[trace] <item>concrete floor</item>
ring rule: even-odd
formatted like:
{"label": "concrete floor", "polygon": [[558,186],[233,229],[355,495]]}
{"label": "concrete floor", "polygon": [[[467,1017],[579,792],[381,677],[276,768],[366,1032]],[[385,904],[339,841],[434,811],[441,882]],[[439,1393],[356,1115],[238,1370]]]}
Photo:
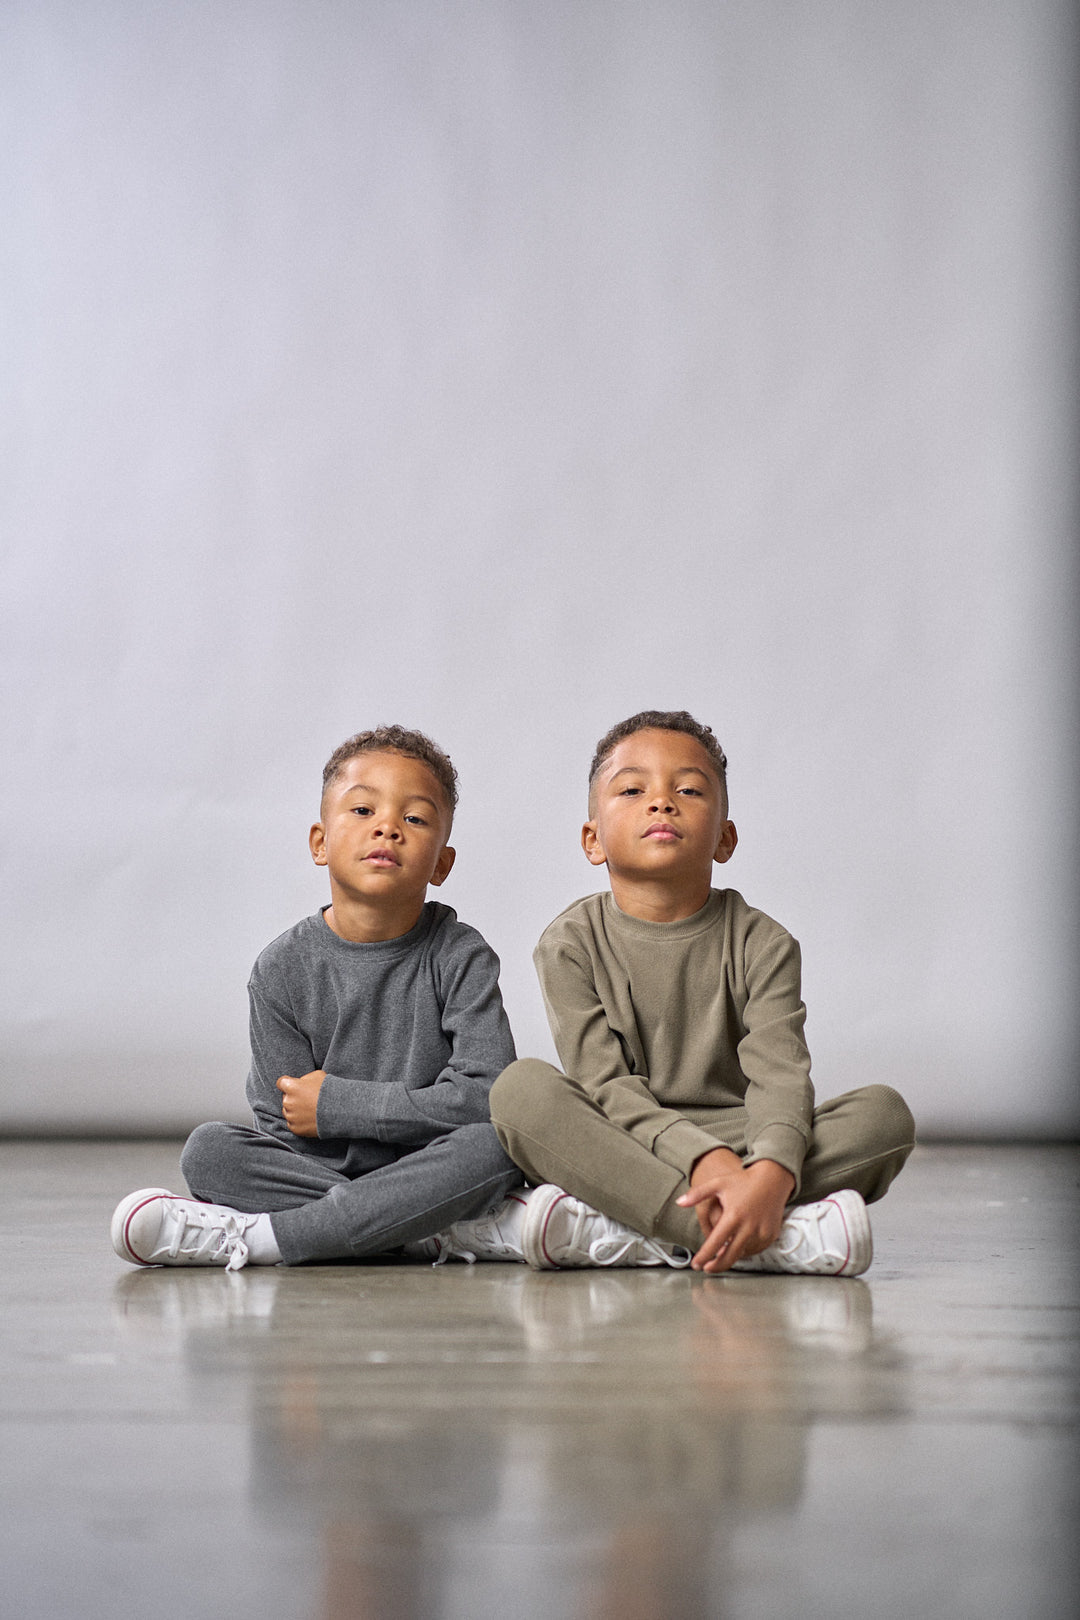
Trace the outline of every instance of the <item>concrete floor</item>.
{"label": "concrete floor", "polygon": [[0,1389],[5,1450],[0,1605],[10,1620],[149,1620],[391,1620],[880,1620],[1063,1620],[1076,1598],[1077,1277],[1073,1258],[1080,1149],[921,1147],[874,1219],[877,1258],[866,1279],[722,1278],[646,1270],[535,1274],[520,1266],[354,1265],[215,1271],[131,1270],[111,1254],[107,1221],[117,1198],[138,1185],[180,1186],[176,1144],[0,1143],[0,1206],[4,1261]]}

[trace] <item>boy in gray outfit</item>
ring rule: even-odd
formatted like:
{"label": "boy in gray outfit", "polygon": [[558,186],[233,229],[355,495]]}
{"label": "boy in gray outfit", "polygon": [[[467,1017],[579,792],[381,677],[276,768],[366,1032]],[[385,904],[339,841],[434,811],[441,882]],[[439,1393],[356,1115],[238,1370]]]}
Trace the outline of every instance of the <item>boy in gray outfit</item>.
{"label": "boy in gray outfit", "polygon": [[283,934],[259,955],[249,982],[252,1063],[246,1089],[254,1126],[208,1123],[194,1130],[180,1162],[193,1199],[146,1187],[121,1200],[110,1230],[116,1254],[134,1264],[239,1266],[368,1257],[416,1244],[463,1218],[477,1224],[523,1180],[489,1123],[488,1094],[494,1079],[515,1054],[498,987],[498,959],[480,935],[446,906],[426,900],[427,887],[443,883],[455,860],[448,842],[457,797],[456,773],[448,757],[422,734],[393,725],[357,734],[338,748],[325,766],[320,818],[308,835],[313,860],[328,870],[332,903]]}

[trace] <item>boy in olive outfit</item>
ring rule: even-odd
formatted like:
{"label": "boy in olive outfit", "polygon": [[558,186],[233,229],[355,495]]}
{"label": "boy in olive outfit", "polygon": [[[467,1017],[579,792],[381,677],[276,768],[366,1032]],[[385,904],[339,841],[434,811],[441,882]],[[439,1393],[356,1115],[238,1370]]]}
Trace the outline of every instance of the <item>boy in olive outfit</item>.
{"label": "boy in olive outfit", "polygon": [[[536,1188],[513,1198],[496,1217],[503,1259],[509,1247],[536,1268],[601,1265],[687,1265],[711,1275],[735,1268],[853,1276],[871,1264],[872,1242],[866,1203],[881,1198],[914,1146],[914,1124],[904,1100],[890,1087],[871,1085],[815,1105],[801,996],[799,946],[787,931],[732,890],[711,888],[712,865],[728,863],[738,837],[728,813],[725,758],[711,730],[685,712],[645,711],[614,727],[599,743],[590,772],[589,815],[581,836],[587,860],[608,869],[611,890],[571,904],[544,932],[534,955],[562,1071],[537,1059],[521,1059],[505,1069],[491,1092],[491,1115],[500,1140]],[[436,1238],[446,1252],[476,1253],[482,1238],[466,1224]]]}

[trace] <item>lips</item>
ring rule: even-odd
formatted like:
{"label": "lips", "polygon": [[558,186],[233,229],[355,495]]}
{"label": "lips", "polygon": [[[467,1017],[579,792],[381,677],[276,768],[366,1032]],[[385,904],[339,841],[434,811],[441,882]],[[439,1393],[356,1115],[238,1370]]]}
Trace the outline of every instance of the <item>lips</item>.
{"label": "lips", "polygon": [[392,854],[384,850],[377,850],[364,857],[365,862],[378,866],[397,867],[400,863]]}
{"label": "lips", "polygon": [[680,839],[682,835],[678,830],[668,823],[656,823],[649,827],[643,836],[661,841],[674,841]]}

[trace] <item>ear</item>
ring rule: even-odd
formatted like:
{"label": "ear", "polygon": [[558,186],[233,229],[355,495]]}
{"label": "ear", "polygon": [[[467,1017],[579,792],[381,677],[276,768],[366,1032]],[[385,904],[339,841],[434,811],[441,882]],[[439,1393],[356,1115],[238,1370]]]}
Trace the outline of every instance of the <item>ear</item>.
{"label": "ear", "polygon": [[447,844],[442,850],[436,862],[433,873],[429,881],[434,886],[441,886],[449,874],[455,862],[456,851]]}
{"label": "ear", "polygon": [[606,865],[606,856],[599,839],[596,822],[592,820],[583,825],[581,835],[582,848],[589,862],[595,866]]}
{"label": "ear", "polygon": [[730,821],[725,821],[713,858],[716,863],[721,864],[726,863],[731,857],[736,847],[738,840],[737,830],[734,823]]}
{"label": "ear", "polygon": [[316,865],[325,866],[328,860],[325,845],[325,830],[323,824],[319,822],[312,825],[309,832],[309,848],[313,859]]}

